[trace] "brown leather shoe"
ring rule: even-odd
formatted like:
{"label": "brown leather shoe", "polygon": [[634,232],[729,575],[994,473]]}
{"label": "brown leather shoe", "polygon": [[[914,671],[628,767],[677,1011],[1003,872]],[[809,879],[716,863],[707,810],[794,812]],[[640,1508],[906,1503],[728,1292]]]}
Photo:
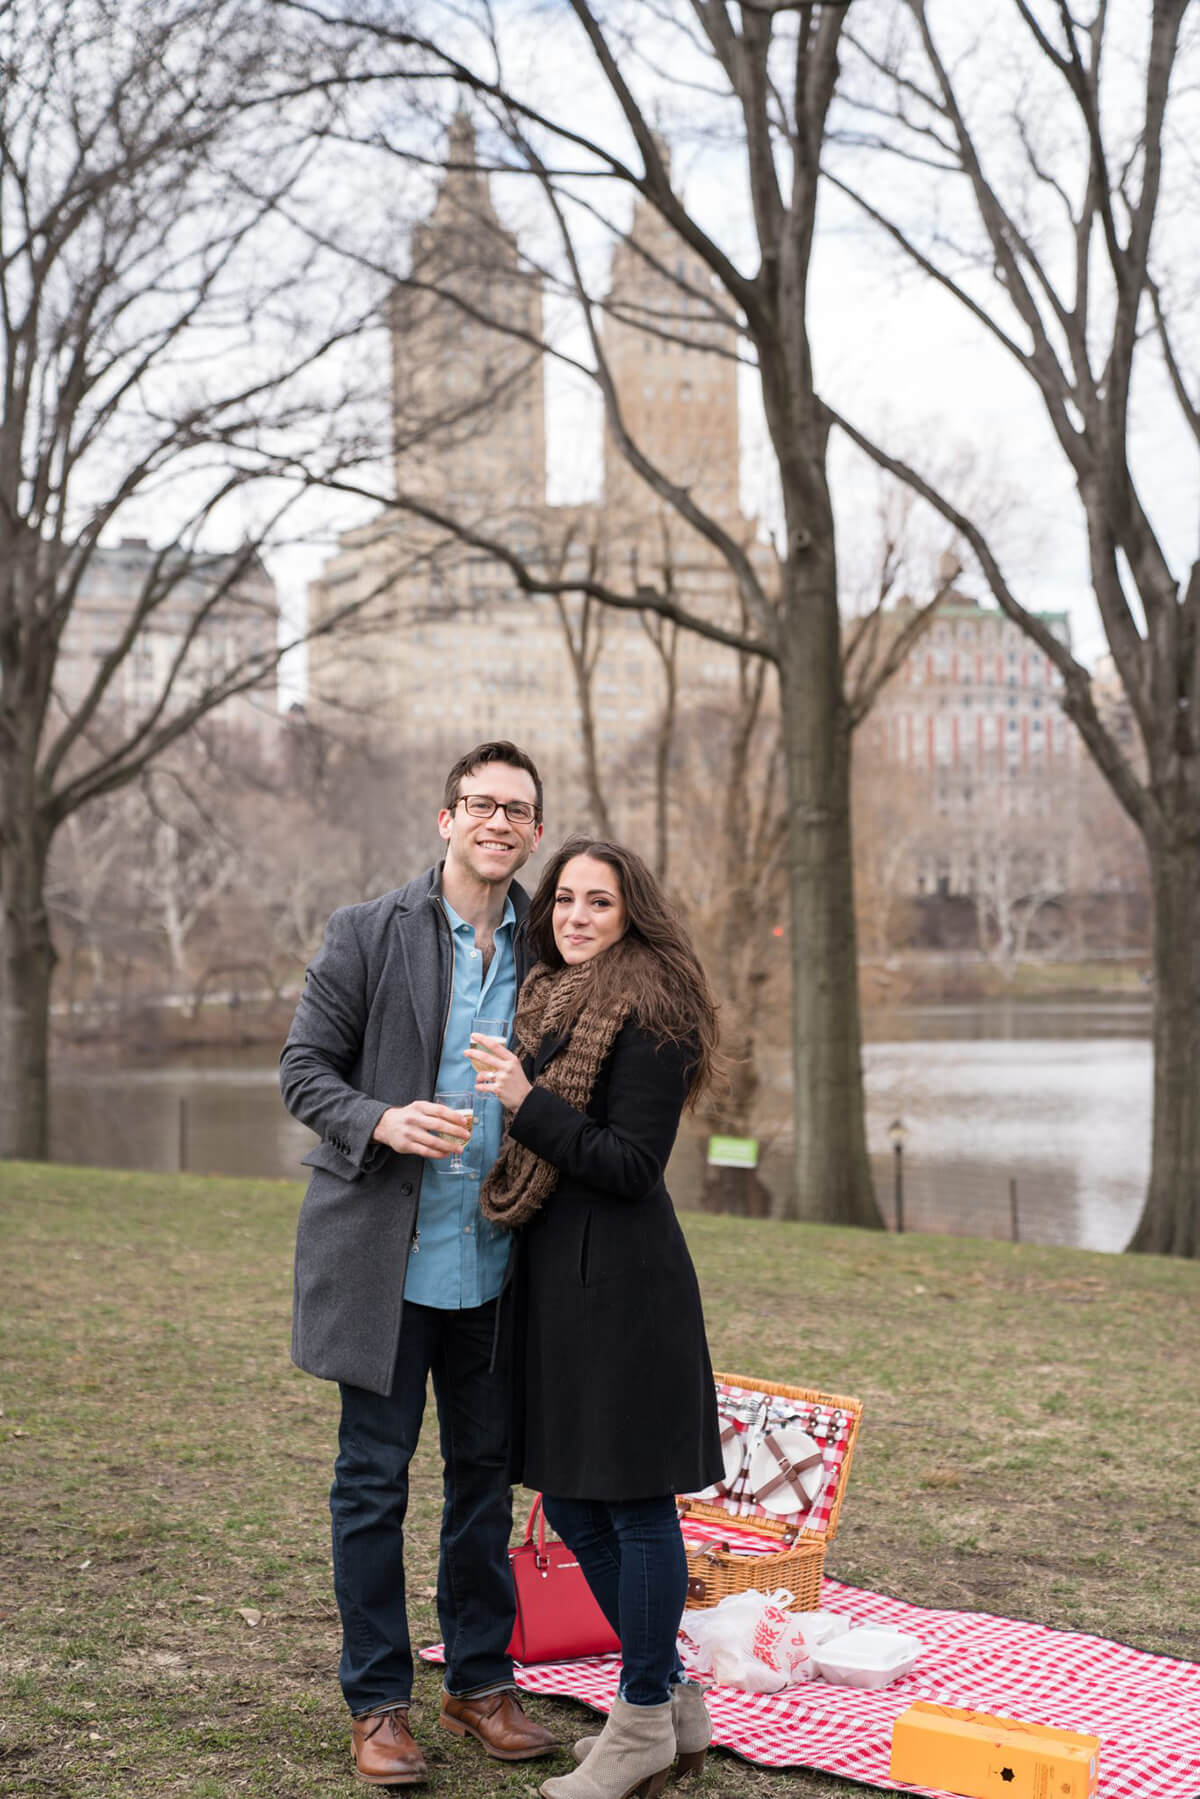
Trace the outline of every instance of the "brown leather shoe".
{"label": "brown leather shoe", "polygon": [[408,1727],[408,1710],[399,1709],[352,1719],[352,1747],[357,1775],[366,1782],[384,1785],[420,1784],[428,1778],[428,1770],[422,1754]]}
{"label": "brown leather shoe", "polygon": [[517,1693],[511,1688],[476,1698],[458,1698],[443,1691],[439,1723],[446,1730],[459,1737],[470,1735],[481,1743],[489,1755],[505,1761],[522,1761],[553,1753],[559,1746],[551,1733],[526,1716]]}

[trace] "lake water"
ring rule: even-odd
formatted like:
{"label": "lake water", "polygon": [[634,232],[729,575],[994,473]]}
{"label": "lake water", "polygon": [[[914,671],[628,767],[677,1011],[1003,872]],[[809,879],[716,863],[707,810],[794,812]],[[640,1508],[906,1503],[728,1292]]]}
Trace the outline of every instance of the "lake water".
{"label": "lake water", "polygon": [[[1124,1246],[1140,1213],[1148,1171],[1151,1106],[1150,1010],[1147,1002],[1051,1004],[1013,1002],[899,1008],[868,1013],[865,1055],[868,1133],[881,1208],[890,1224],[895,1216],[895,1162],[887,1127],[898,1116],[906,1127],[902,1172],[905,1228],[1004,1237],[1012,1231],[1012,1182],[1016,1184],[1017,1230],[1023,1239],[1117,1251]],[[274,1061],[261,1050],[190,1055],[161,1066],[59,1066],[52,1087],[52,1155],[59,1160],[99,1165],[240,1175],[301,1178],[300,1158],[313,1139],[281,1107]],[[677,1204],[694,1204],[701,1172],[703,1145],[684,1135],[668,1175]],[[761,1172],[768,1187],[777,1182],[787,1147],[781,1131],[773,1138],[763,1131]],[[783,1065],[767,1070],[766,1089],[781,1122],[786,1118],[787,1074]]]}

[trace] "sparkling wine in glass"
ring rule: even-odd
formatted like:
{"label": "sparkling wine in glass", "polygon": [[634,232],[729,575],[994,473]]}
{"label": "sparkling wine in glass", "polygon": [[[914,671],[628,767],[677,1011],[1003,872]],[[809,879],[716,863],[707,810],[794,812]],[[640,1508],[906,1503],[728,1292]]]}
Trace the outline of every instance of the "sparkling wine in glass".
{"label": "sparkling wine in glass", "polygon": [[[496,1038],[507,1044],[510,1028],[510,1019],[497,1017],[477,1017],[472,1024],[467,1058],[478,1074],[487,1072],[489,1065],[486,1060],[480,1062],[479,1057],[486,1057],[487,1052],[483,1045],[475,1043],[478,1038]],[[485,1094],[476,1094],[480,1101],[493,1096]]]}
{"label": "sparkling wine in glass", "polygon": [[[462,1125],[469,1131],[473,1130],[476,1096],[473,1091],[452,1091],[440,1090],[434,1093],[434,1102],[460,1114]],[[455,1143],[455,1148],[443,1165],[450,1171],[457,1173],[468,1172],[463,1160],[463,1151],[467,1146],[448,1132],[437,1132],[443,1139]]]}

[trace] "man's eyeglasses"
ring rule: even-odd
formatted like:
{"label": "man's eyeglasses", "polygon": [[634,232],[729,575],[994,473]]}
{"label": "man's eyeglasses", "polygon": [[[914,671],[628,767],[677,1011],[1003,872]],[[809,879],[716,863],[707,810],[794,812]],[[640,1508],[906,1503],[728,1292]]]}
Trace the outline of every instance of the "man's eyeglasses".
{"label": "man's eyeglasses", "polygon": [[515,825],[529,825],[538,818],[538,809],[531,803],[520,800],[501,802],[487,795],[474,794],[460,796],[454,803],[464,805],[468,815],[473,818],[484,820],[491,818],[498,808],[503,810],[509,822]]}

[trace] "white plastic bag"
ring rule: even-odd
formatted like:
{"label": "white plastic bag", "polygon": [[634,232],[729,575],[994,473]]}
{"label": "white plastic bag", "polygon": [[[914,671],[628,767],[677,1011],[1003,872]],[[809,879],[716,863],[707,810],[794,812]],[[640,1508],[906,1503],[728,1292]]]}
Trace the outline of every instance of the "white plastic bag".
{"label": "white plastic bag", "polygon": [[697,1651],[697,1672],[710,1674],[716,1683],[754,1692],[772,1692],[813,1678],[814,1669],[801,1621],[805,1615],[787,1611],[794,1595],[785,1588],[768,1594],[752,1589],[726,1597],[711,1608],[688,1611],[683,1632]]}

